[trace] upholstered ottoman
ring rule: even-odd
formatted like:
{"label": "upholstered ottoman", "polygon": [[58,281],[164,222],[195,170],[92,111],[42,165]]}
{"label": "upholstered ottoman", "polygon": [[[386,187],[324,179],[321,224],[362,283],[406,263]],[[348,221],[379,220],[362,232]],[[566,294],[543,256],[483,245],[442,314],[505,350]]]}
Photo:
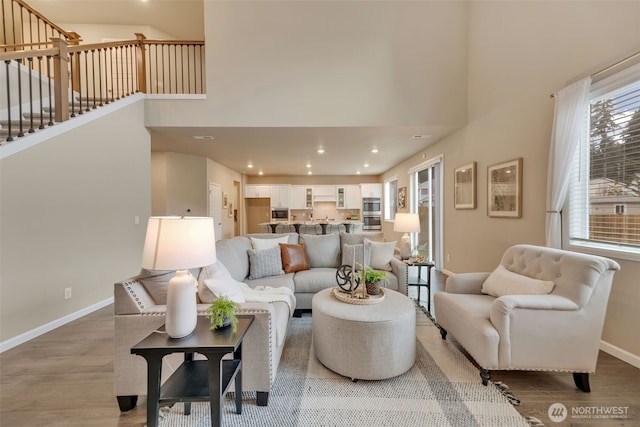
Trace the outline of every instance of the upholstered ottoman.
{"label": "upholstered ottoman", "polygon": [[312,319],[313,347],[316,358],[325,366],[338,374],[354,379],[377,380],[395,377],[409,370],[415,362],[416,348],[416,338],[415,331],[416,315],[414,303],[407,297],[396,291],[388,290],[385,299],[380,303],[369,305],[355,305],[339,301],[331,293],[332,289],[326,289],[315,294],[312,300]]}

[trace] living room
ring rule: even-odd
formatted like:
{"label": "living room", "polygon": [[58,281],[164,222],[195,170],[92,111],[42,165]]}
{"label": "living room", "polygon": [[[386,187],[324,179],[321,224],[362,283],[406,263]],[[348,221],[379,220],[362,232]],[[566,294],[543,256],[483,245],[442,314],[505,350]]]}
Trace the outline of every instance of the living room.
{"label": "living room", "polygon": [[[269,98],[252,100],[274,81],[258,69],[264,86],[245,89],[244,98],[232,99],[237,94],[225,92],[230,82],[216,83],[217,72],[233,73],[232,68],[215,71],[208,65],[208,90],[222,97],[217,105],[204,100],[134,100],[123,108],[90,123],[70,129],[46,142],[2,161],[2,260],[0,340],[4,350],[17,340],[32,337],[52,324],[57,325],[112,303],[113,283],[139,272],[145,220],[152,213],[151,152],[155,135],[145,127],[187,124],[216,117],[217,126],[238,126],[240,122],[253,126],[341,126],[344,117],[354,118],[347,123],[377,124],[368,107],[385,103],[398,94],[387,96],[346,91],[353,104],[321,103],[311,98],[306,110],[290,104],[276,108]],[[464,63],[464,105],[453,112],[459,117],[458,123],[444,123],[457,129],[377,177],[379,182],[398,175],[399,187],[408,186],[408,170],[427,159],[444,156],[443,246],[451,258],[442,260],[444,270],[455,273],[493,270],[505,248],[517,242],[544,245],[547,165],[555,101],[548,96],[581,77],[595,73],[639,50],[640,4],[634,1],[552,2],[513,2],[455,2],[464,25],[460,26]],[[615,276],[602,338],[604,350],[638,367],[640,355],[639,318],[640,291],[638,259],[613,258],[623,267]],[[268,26],[262,19],[263,8],[253,3],[204,2],[204,24],[208,58],[216,58],[226,40],[238,38],[243,26],[225,24],[225,20],[241,15],[265,36],[276,31],[284,53],[294,38],[277,32],[279,21],[297,20],[302,28],[310,18],[285,2],[279,2]],[[523,157],[523,214],[521,219],[497,219],[486,216],[486,168],[493,163]],[[454,168],[474,160],[478,164],[478,207],[474,210],[455,210],[452,199]],[[213,180],[232,190],[232,182],[265,183],[274,177],[246,177],[214,160],[205,160]],[[328,82],[318,72],[302,80],[311,87],[317,80],[326,84],[314,92],[323,92]],[[398,122],[405,125],[421,124],[422,111]],[[380,123],[390,126],[397,111],[390,106]],[[358,2],[363,9],[351,12],[356,26],[359,12],[368,17],[366,3]],[[73,298],[65,300],[62,296],[65,288],[73,288]],[[277,59],[284,68],[291,68],[295,60]],[[384,224],[385,235],[394,238],[391,224]],[[407,10],[416,20],[410,28],[420,25],[420,15]],[[192,102],[203,112],[194,115]],[[406,27],[396,22],[395,31]]]}

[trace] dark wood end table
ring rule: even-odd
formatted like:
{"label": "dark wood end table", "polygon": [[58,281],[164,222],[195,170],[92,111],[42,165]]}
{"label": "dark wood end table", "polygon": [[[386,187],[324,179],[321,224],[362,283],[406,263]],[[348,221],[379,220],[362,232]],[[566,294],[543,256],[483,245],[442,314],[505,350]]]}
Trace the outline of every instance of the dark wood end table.
{"label": "dark wood end table", "polygon": [[[157,427],[160,404],[165,403],[185,402],[185,414],[190,415],[191,401],[209,401],[211,408],[211,425],[215,427],[221,426],[222,418],[222,402],[231,382],[235,378],[235,394],[236,412],[240,415],[242,408],[242,340],[254,320],[254,315],[239,315],[237,332],[233,332],[231,326],[215,331],[210,331],[210,322],[207,318],[199,316],[195,331],[189,336],[178,339],[169,338],[163,331],[157,331],[152,333],[133,347],[130,352],[144,357],[148,363],[147,427]],[[184,353],[185,358],[184,362],[161,387],[162,360],[165,355],[179,352]],[[199,353],[205,356],[208,360],[194,360],[193,353]],[[233,352],[233,358],[223,360],[223,356]]]}
{"label": "dark wood end table", "polygon": [[[431,282],[431,269],[436,265],[432,262],[427,261],[421,262],[413,261],[410,259],[404,261],[408,267],[418,267],[418,272],[417,277],[408,276],[408,286],[418,286],[418,296],[417,300],[420,304],[421,288],[426,287],[428,296],[427,303],[427,311],[430,315],[430,308],[431,288],[430,290]],[[427,267],[427,273],[426,280],[422,279],[421,275],[422,267]]]}

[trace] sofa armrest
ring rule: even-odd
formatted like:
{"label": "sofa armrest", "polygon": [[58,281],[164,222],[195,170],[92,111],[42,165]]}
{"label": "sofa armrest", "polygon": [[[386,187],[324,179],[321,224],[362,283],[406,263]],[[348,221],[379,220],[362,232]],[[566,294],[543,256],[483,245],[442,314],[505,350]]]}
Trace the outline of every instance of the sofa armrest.
{"label": "sofa armrest", "polygon": [[123,281],[114,283],[114,310],[116,315],[141,314],[146,310],[156,305],[154,300],[144,286],[136,276]]}
{"label": "sofa armrest", "polygon": [[396,276],[398,284],[398,291],[404,295],[408,295],[408,271],[407,264],[400,260],[394,257],[392,258],[390,263],[392,272]]}
{"label": "sofa armrest", "polygon": [[486,272],[480,273],[465,273],[453,274],[448,277],[446,281],[446,292],[460,294],[482,294],[481,290],[483,282],[489,277],[490,273]]}

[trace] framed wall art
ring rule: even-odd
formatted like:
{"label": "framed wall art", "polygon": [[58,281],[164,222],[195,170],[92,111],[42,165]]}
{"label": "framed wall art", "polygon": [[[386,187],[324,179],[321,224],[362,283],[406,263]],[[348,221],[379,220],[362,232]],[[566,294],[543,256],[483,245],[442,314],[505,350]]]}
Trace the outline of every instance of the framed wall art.
{"label": "framed wall art", "polygon": [[523,158],[516,159],[493,165],[488,167],[487,178],[487,182],[488,186],[487,191],[487,213],[489,217],[512,218],[522,218],[522,172]]}
{"label": "framed wall art", "polygon": [[407,189],[406,187],[402,187],[398,189],[397,199],[398,207],[399,208],[405,208],[406,206],[406,195]]}
{"label": "framed wall art", "polygon": [[454,204],[456,209],[476,209],[476,162],[473,162],[454,169]]}
{"label": "framed wall art", "polygon": [[234,215],[233,203],[229,203],[228,208],[228,217],[233,217]]}
{"label": "framed wall art", "polygon": [[222,195],[222,208],[225,209],[229,207],[228,194],[227,192],[223,192]]}

